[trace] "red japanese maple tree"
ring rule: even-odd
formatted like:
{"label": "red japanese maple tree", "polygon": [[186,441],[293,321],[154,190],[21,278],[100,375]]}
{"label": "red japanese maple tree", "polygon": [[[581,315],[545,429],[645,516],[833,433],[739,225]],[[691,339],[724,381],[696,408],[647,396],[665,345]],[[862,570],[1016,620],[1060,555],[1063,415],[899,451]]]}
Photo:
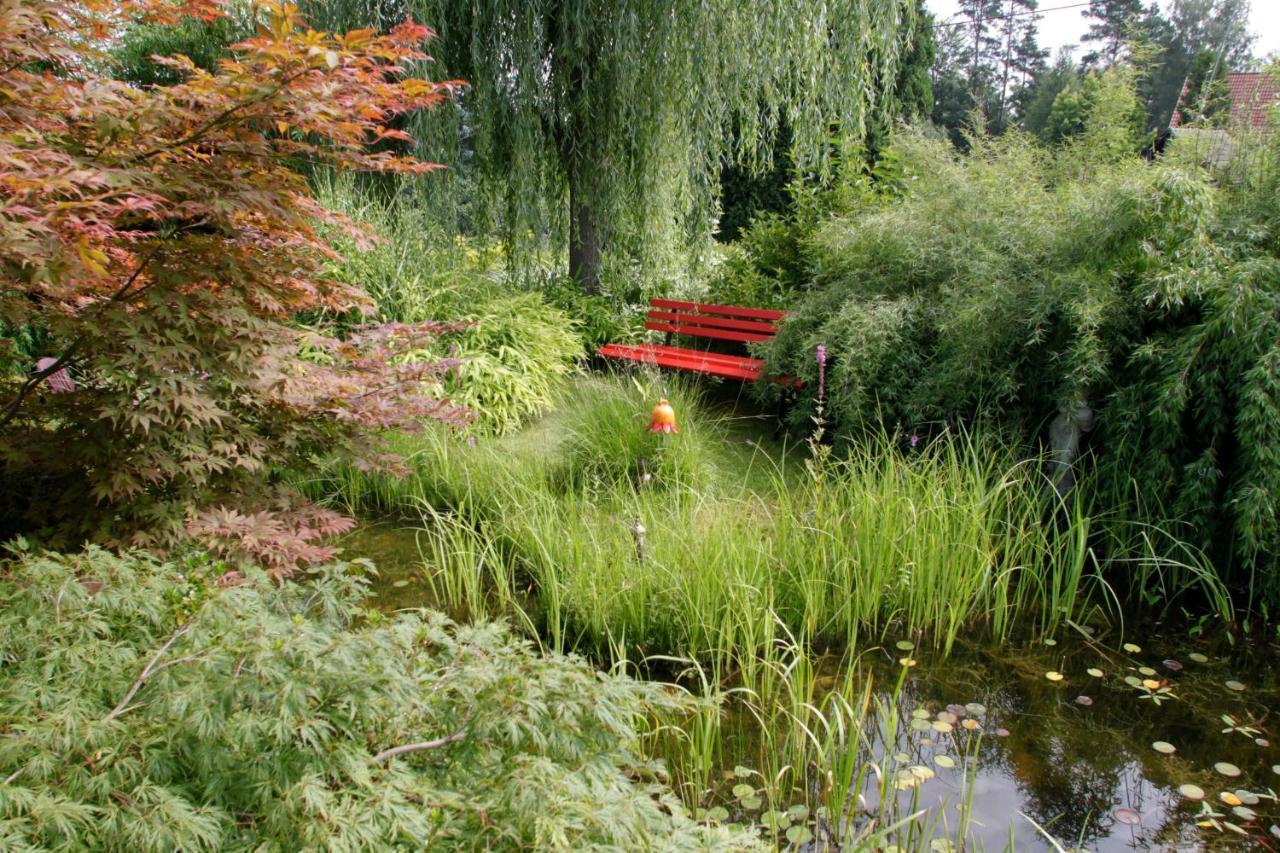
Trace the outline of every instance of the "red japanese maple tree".
{"label": "red japanese maple tree", "polygon": [[[453,85],[411,78],[405,64],[421,59],[427,28],[408,22],[383,35],[366,30],[334,35],[308,30],[289,3],[260,2],[261,27],[211,74],[182,58],[163,59],[185,76],[179,85],[141,89],[101,76],[98,49],[129,23],[222,14],[218,0],[174,4],[165,0],[0,0],[0,344],[23,369],[0,374],[0,535],[34,531],[52,542],[89,538],[117,544],[167,545],[191,534],[283,568],[329,556],[320,540],[351,525],[348,519],[309,505],[283,485],[283,473],[321,452],[343,449],[375,457],[370,436],[389,428],[412,428],[428,417],[457,423],[466,413],[435,395],[447,363],[418,364],[397,358],[440,326],[359,326],[338,338],[294,322],[299,313],[333,317],[371,309],[366,294],[322,275],[333,253],[317,228],[362,230],[316,203],[297,164],[409,174],[436,168],[377,144],[407,138],[391,125],[399,114],[440,104]],[[27,364],[5,339],[27,340]]]}

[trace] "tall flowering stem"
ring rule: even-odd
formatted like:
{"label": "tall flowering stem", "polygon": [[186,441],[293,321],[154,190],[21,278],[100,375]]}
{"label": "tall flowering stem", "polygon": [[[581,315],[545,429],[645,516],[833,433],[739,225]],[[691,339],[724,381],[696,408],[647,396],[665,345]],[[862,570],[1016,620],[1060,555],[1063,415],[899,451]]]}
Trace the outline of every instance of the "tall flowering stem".
{"label": "tall flowering stem", "polygon": [[815,413],[813,417],[815,428],[808,441],[812,458],[807,462],[807,466],[816,483],[821,482],[830,457],[831,448],[822,442],[825,435],[825,419],[824,415],[825,399],[825,372],[827,361],[826,347],[820,343],[816,348],[815,355],[818,367],[818,391],[815,404]]}

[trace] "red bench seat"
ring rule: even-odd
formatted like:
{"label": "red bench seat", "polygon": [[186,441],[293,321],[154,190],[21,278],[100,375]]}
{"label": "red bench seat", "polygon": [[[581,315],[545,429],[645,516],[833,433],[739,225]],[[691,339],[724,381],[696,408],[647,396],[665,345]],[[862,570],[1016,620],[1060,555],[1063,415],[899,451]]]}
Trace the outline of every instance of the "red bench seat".
{"label": "red bench seat", "polygon": [[770,381],[799,388],[803,384],[791,377],[769,377],[764,375],[764,361],[755,358],[672,346],[672,335],[747,343],[768,341],[776,335],[779,323],[786,315],[780,311],[747,307],[696,303],[663,299],[651,299],[645,329],[666,333],[666,344],[608,344],[597,350],[601,357],[656,365],[668,368],[747,381]]}

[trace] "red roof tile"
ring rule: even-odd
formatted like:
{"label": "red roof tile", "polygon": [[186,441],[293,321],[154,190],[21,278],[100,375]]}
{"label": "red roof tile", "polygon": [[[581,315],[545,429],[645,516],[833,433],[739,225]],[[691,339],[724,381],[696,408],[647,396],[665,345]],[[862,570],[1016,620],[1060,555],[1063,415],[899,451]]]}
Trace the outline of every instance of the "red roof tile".
{"label": "red roof tile", "polygon": [[[1228,126],[1234,128],[1244,127],[1254,129],[1266,126],[1272,108],[1280,103],[1280,80],[1274,75],[1264,72],[1241,72],[1227,74],[1227,86],[1231,103]],[[1182,119],[1181,110],[1187,91],[1185,84],[1171,122],[1172,127],[1178,127]]]}

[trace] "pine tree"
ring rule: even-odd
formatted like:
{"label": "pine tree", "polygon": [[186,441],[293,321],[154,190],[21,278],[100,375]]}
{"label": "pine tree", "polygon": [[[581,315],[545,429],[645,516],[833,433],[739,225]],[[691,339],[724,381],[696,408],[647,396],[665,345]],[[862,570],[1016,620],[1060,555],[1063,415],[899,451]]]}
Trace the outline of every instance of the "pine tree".
{"label": "pine tree", "polygon": [[1141,0],[1090,0],[1090,4],[1084,15],[1093,21],[1081,41],[1101,44],[1099,49],[1087,54],[1082,61],[1087,66],[1110,66],[1116,64],[1121,57],[1125,46],[1133,37],[1137,24],[1146,15]]}

